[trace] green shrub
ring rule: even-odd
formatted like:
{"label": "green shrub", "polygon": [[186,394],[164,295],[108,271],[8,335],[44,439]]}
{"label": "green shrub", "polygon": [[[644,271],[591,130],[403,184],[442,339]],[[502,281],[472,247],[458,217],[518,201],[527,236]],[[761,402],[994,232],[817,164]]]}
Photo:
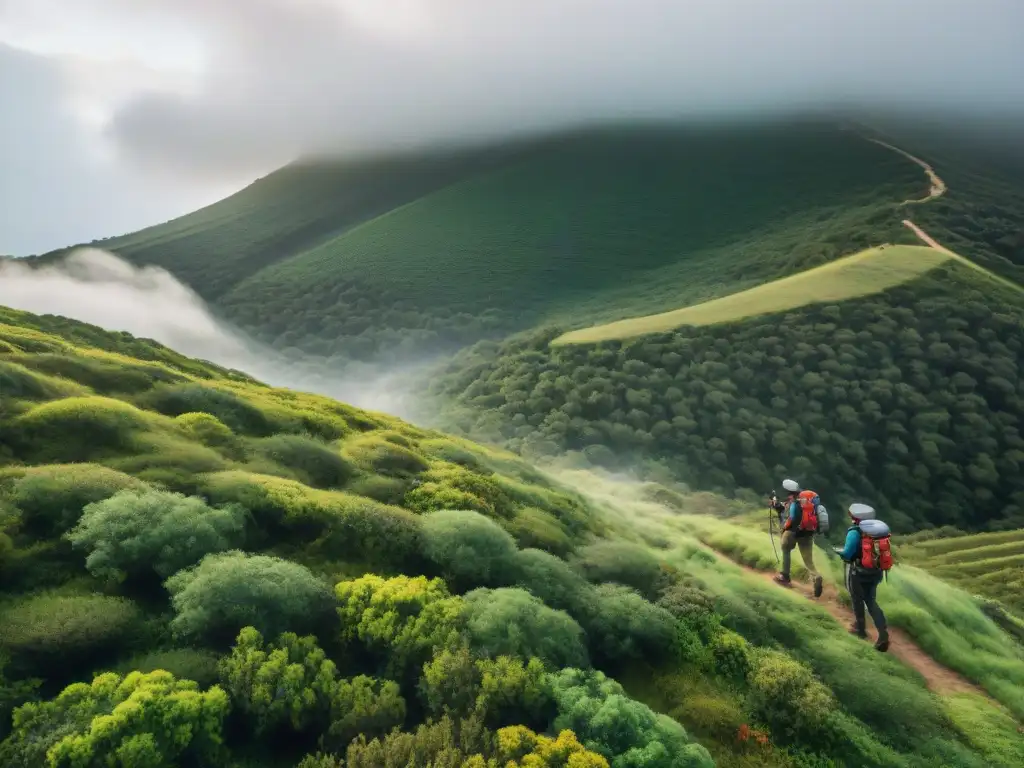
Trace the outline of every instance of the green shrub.
{"label": "green shrub", "polygon": [[87,394],[84,389],[69,382],[36,373],[21,365],[11,361],[0,360],[0,389],[5,399],[48,400],[71,396]]}
{"label": "green shrub", "polygon": [[321,535],[326,531],[333,516],[329,509],[329,500],[334,497],[331,493],[311,488],[293,480],[241,471],[230,470],[201,477],[201,491],[214,505],[236,503],[250,510],[255,522],[255,528],[270,537],[284,529],[293,534],[315,537]]}
{"label": "green shrub", "polygon": [[90,683],[74,683],[51,701],[26,704],[16,712],[14,729],[8,740],[0,744],[0,763],[11,768],[39,768],[43,766],[162,766],[224,763],[221,749],[223,724],[229,710],[228,696],[216,686],[203,693],[193,681],[177,681],[169,672],[159,671],[146,674],[135,672],[124,677],[111,673],[100,674]]}
{"label": "green shrub", "polygon": [[633,589],[620,584],[601,584],[591,592],[581,620],[586,631],[590,649],[595,660],[601,663],[613,664],[632,659],[647,659],[653,661],[670,657],[676,647],[676,620],[665,610],[651,603]]}
{"label": "green shrub", "polygon": [[198,683],[200,687],[206,688],[217,683],[219,678],[218,666],[221,656],[210,651],[188,648],[177,649],[154,651],[138,654],[115,666],[111,671],[121,675],[126,675],[136,671],[146,674],[160,670],[165,670],[180,680],[190,680]]}
{"label": "green shrub", "polygon": [[510,655],[522,658],[536,657],[552,668],[571,666],[585,667],[589,664],[582,628],[566,613],[549,607],[528,592],[515,588],[477,589],[464,596],[467,633],[474,649],[491,658],[503,655]]}
{"label": "green shrub", "polygon": [[42,404],[15,419],[7,439],[22,459],[38,463],[55,462],[85,462],[98,458],[132,452],[137,444],[137,437],[157,425],[153,417],[122,401],[94,396],[68,398]]}
{"label": "green shrub", "polygon": [[564,561],[550,553],[535,549],[526,549],[517,553],[515,557],[516,585],[526,589],[551,607],[567,611],[572,615],[578,617],[583,606],[587,604],[594,588]]}
{"label": "green shrub", "polygon": [[301,631],[320,629],[332,606],[330,590],[305,567],[277,558],[233,551],[206,556],[196,567],[178,572],[166,581],[165,585],[172,595],[172,605],[176,614],[171,624],[172,630],[178,637],[203,640],[220,645],[228,645],[241,628],[252,625],[264,634],[275,636],[292,629]]}
{"label": "green shrub", "polygon": [[87,505],[104,500],[123,490],[143,491],[148,487],[145,483],[126,474],[95,464],[70,464],[27,468],[21,478],[14,481],[10,499],[21,512],[24,523],[30,531],[46,536],[59,535],[75,525]]}
{"label": "green shrub", "polygon": [[739,681],[745,681],[750,671],[750,656],[748,644],[743,637],[733,632],[726,630],[717,634],[712,640],[709,646],[715,672],[724,678]]}
{"label": "green shrub", "polygon": [[329,514],[326,531],[318,541],[321,550],[328,556],[391,567],[413,572],[423,561],[423,527],[421,518],[403,508],[384,505],[359,496],[337,493],[325,501]]}
{"label": "green shrub", "polygon": [[294,472],[298,479],[308,485],[323,488],[341,488],[355,473],[355,468],[330,446],[316,440],[298,435],[281,434],[261,439],[257,445],[258,451],[267,458]]}
{"label": "green shrub", "polygon": [[29,358],[32,367],[48,374],[80,383],[103,395],[123,393],[130,394],[142,392],[149,389],[158,381],[175,382],[184,380],[182,376],[155,365],[150,366],[134,364],[122,359],[92,357],[75,354],[63,353],[59,354],[36,354]]}
{"label": "green shrub", "polygon": [[8,605],[0,615],[0,647],[9,652],[14,659],[36,669],[46,669],[48,676],[58,677],[58,670],[71,671],[117,652],[128,644],[142,617],[136,605],[127,599],[97,595],[62,595],[51,593],[40,593]]}
{"label": "green shrub", "polygon": [[342,628],[340,637],[347,641],[359,640],[372,652],[383,658],[389,676],[418,672],[436,649],[457,646],[461,641],[464,605],[462,598],[451,596],[442,580],[402,576],[385,579],[372,573],[359,578],[338,583],[335,588]]}
{"label": "green shrub", "polygon": [[409,481],[398,478],[370,474],[357,476],[346,484],[346,490],[353,494],[368,497],[385,504],[396,505],[401,505],[409,488]]}
{"label": "green shrub", "polygon": [[315,637],[285,633],[274,643],[265,645],[262,636],[251,626],[240,631],[230,655],[222,660],[219,667],[224,686],[238,709],[246,715],[256,735],[273,733],[285,727],[298,732],[321,733],[326,730],[330,746],[342,747],[361,732],[371,735],[383,734],[404,721],[406,708],[397,683],[360,676],[349,680],[338,677],[336,666],[317,644]]}
{"label": "green shrub", "polygon": [[591,749],[604,756],[614,766],[642,766],[646,768],[714,768],[715,764],[705,748],[691,741],[684,728],[666,715],[657,714],[644,704],[630,698],[621,686],[600,672],[566,669],[552,675],[552,686],[559,713],[552,725],[552,730],[570,729]]}
{"label": "green shrub", "polygon": [[348,439],[343,445],[342,452],[344,456],[361,468],[372,473],[395,477],[403,477],[420,473],[428,468],[427,461],[416,452],[390,442],[373,433]]}
{"label": "green shrub", "polygon": [[420,449],[428,456],[462,466],[475,472],[486,473],[486,468],[480,457],[471,450],[447,438],[433,438],[420,442]]}
{"label": "green shrub", "polygon": [[243,536],[246,511],[237,505],[212,510],[201,498],[152,490],[143,492],[123,491],[110,498],[87,506],[77,526],[67,536],[74,546],[88,551],[86,566],[95,577],[118,582],[153,570],[162,579],[201,560],[207,554],[224,551],[240,544]]}
{"label": "green shrub", "polygon": [[476,512],[460,510],[442,510],[423,517],[424,553],[441,571],[457,591],[480,586],[501,586],[513,583],[515,579],[516,545],[511,536],[493,521]]}
{"label": "green shrub", "polygon": [[274,430],[274,425],[263,411],[235,393],[198,384],[184,384],[173,386],[159,386],[139,399],[142,404],[168,416],[176,417],[188,413],[203,412],[214,416],[236,433],[259,436],[269,436]]}
{"label": "green shrub", "polygon": [[208,413],[196,412],[180,414],[175,418],[175,422],[185,434],[209,447],[229,452],[235,457],[240,446],[240,441],[228,427],[216,417]]}
{"label": "green shrub", "polygon": [[625,542],[602,541],[590,545],[580,550],[575,564],[587,579],[593,583],[615,583],[631,587],[650,599],[657,598],[657,590],[661,577],[661,570],[657,559],[641,546]]}
{"label": "green shrub", "polygon": [[809,743],[816,741],[822,745],[824,751],[829,751],[834,731],[829,725],[829,717],[836,709],[836,702],[830,690],[816,679],[809,668],[781,652],[768,649],[760,649],[752,656],[748,677],[750,688],[749,704],[754,715],[771,729],[774,736],[786,743],[805,741]]}
{"label": "green shrub", "polygon": [[550,513],[535,507],[528,507],[518,511],[508,528],[521,548],[534,548],[544,550],[560,556],[567,554],[572,550],[573,546],[569,536],[563,525]]}

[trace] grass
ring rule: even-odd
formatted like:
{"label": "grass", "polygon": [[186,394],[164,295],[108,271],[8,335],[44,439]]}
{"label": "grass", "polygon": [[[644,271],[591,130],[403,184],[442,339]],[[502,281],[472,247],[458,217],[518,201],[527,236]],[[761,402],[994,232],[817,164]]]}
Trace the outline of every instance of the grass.
{"label": "grass", "polygon": [[1020,616],[1024,616],[1024,529],[1001,532],[955,536],[912,543],[904,548],[901,555],[905,560],[931,572],[971,593],[997,600]]}
{"label": "grass", "polygon": [[581,344],[623,339],[653,333],[667,332],[683,325],[697,326],[733,322],[751,317],[788,311],[811,304],[829,303],[877,293],[911,280],[950,259],[949,255],[926,246],[895,245],[874,247],[817,267],[714,300],[672,311],[625,320],[570,332],[555,339],[552,344]]}

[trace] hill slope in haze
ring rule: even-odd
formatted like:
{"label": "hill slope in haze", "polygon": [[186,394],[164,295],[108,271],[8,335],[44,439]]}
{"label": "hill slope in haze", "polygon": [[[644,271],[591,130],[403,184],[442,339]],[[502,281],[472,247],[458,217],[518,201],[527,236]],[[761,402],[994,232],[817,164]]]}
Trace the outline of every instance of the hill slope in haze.
{"label": "hill slope in haze", "polygon": [[398,359],[495,337],[553,319],[575,326],[675,307],[794,272],[882,242],[911,242],[892,206],[928,189],[919,168],[898,154],[828,124],[798,121],[726,126],[646,126],[594,129],[457,154],[346,166],[298,166],[275,173],[229,199],[184,218],[101,244],[136,263],[158,263],[198,290],[223,316],[275,346],[346,360]]}
{"label": "hill slope in haze", "polygon": [[508,454],[315,396],[270,387],[144,341],[71,321],[0,309],[0,763],[11,768],[103,764],[254,768],[329,768],[418,764],[616,768],[811,767],[844,763],[885,768],[1015,766],[1022,757],[1015,730],[1024,710],[1024,661],[1013,642],[963,593],[908,569],[898,576],[927,600],[927,613],[892,601],[894,627],[913,627],[917,640],[959,638],[946,653],[947,676],[965,675],[961,689],[940,688],[895,655],[881,656],[800,596],[767,585],[704,547],[700,539],[715,531],[723,553],[752,533],[721,499],[648,489],[682,505],[676,510],[638,500],[644,493],[625,486],[622,496],[584,495]]}

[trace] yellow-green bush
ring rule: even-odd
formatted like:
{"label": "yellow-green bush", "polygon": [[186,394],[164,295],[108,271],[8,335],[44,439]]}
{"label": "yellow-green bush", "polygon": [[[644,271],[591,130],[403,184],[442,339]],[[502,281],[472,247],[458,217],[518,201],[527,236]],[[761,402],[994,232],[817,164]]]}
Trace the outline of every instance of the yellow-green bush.
{"label": "yellow-green bush", "polygon": [[49,676],[57,676],[58,670],[77,671],[77,666],[101,656],[108,656],[124,648],[141,621],[141,614],[137,606],[127,599],[100,595],[62,595],[55,593],[40,593],[7,605],[0,614],[0,647],[10,653],[13,658],[34,668],[46,671]]}
{"label": "yellow-green bush", "polygon": [[180,374],[173,373],[163,366],[142,364],[136,361],[65,352],[60,354],[40,354],[23,356],[22,361],[36,370],[84,385],[100,395],[120,393],[131,394],[146,391],[160,381],[171,383],[184,381],[185,377]]}
{"label": "yellow-green bush", "polygon": [[24,366],[12,361],[0,360],[0,391],[5,399],[46,400],[87,394],[87,390],[73,382],[35,372]]}
{"label": "yellow-green bush", "polygon": [[376,473],[391,476],[400,476],[414,475],[425,471],[428,467],[427,461],[416,452],[388,441],[373,432],[344,441],[342,454],[362,469]]}
{"label": "yellow-green bush", "polygon": [[177,648],[169,650],[160,650],[141,653],[130,657],[110,671],[124,675],[135,671],[146,673],[162,670],[169,672],[177,679],[194,681],[204,688],[214,684],[218,681],[218,663],[221,657],[212,651],[189,648]]}
{"label": "yellow-green bush", "polygon": [[520,548],[532,548],[544,550],[563,557],[572,550],[573,544],[563,525],[550,513],[535,507],[526,507],[518,511],[512,521],[506,527],[515,538]]}
{"label": "yellow-green bush", "polygon": [[67,531],[78,521],[86,505],[104,500],[123,490],[143,490],[147,487],[145,483],[127,474],[100,465],[87,464],[60,464],[26,468],[18,479],[13,481],[9,497],[12,503],[17,507],[28,530],[44,535],[55,535]]}
{"label": "yellow-green bush", "polygon": [[35,462],[79,462],[131,452],[137,444],[138,437],[147,431],[161,428],[164,424],[154,415],[145,413],[122,401],[99,396],[67,398],[41,404],[15,419],[11,426],[8,441],[24,459]]}
{"label": "yellow-green bush", "polygon": [[229,390],[195,383],[173,386],[161,385],[141,397],[139,401],[145,406],[171,417],[193,412],[202,412],[212,414],[237,433],[258,436],[268,436],[275,431],[274,426],[264,411],[248,400]]}
{"label": "yellow-green bush", "polygon": [[322,488],[339,488],[356,473],[355,467],[338,453],[336,449],[319,441],[304,436],[288,434],[278,434],[258,441],[256,448],[266,458],[292,471],[299,480],[311,486]]}
{"label": "yellow-green bush", "polygon": [[175,417],[175,421],[186,435],[210,447],[232,452],[239,446],[240,442],[231,429],[213,415],[202,412],[188,412]]}

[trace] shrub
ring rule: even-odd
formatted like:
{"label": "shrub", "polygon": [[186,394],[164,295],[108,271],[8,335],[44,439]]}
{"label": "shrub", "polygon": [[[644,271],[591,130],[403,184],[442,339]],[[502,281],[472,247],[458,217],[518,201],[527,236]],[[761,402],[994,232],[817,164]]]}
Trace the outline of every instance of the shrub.
{"label": "shrub", "polygon": [[585,612],[584,626],[594,658],[606,663],[622,662],[628,659],[663,659],[669,657],[676,646],[676,621],[668,612],[649,602],[633,589],[619,584],[603,584],[594,589]]}
{"label": "shrub", "polygon": [[742,636],[728,630],[724,630],[714,637],[711,642],[709,648],[716,673],[725,678],[738,681],[745,680],[750,670],[750,658],[748,644]]}
{"label": "shrub", "polygon": [[428,467],[426,460],[410,449],[397,445],[371,433],[350,439],[344,443],[342,451],[343,455],[365,470],[378,474],[397,477],[412,475],[425,471]]}
{"label": "shrub", "polygon": [[616,583],[631,587],[650,599],[657,597],[657,589],[661,576],[661,570],[658,562],[643,546],[622,542],[602,541],[585,547],[579,553],[576,565],[588,580],[594,583]]}
{"label": "shrub", "polygon": [[535,507],[528,507],[520,510],[510,524],[509,529],[520,547],[541,549],[562,556],[572,551],[572,543],[563,525],[551,514]]}
{"label": "shrub", "polygon": [[86,356],[64,352],[60,354],[37,354],[30,357],[32,367],[54,376],[81,383],[100,394],[125,393],[137,393],[150,389],[157,379],[170,382],[183,380],[182,376],[172,373],[163,367],[133,364],[121,359]]}
{"label": "shrub", "polygon": [[126,474],[94,464],[76,464],[35,467],[26,469],[24,475],[13,483],[11,500],[21,512],[23,520],[28,530],[43,536],[60,535],[75,524],[88,504],[104,500],[123,490],[145,490],[146,484]]}
{"label": "shrub", "polygon": [[91,684],[75,683],[51,701],[25,704],[15,712],[13,733],[0,747],[0,763],[11,768],[37,768],[41,766],[87,766],[112,765],[153,766],[224,762],[221,750],[223,724],[229,709],[228,698],[222,689],[214,687],[203,693],[193,681],[177,681],[169,672],[158,671],[147,674],[133,672],[123,678],[113,673],[105,673],[94,678]]}
{"label": "shrub", "polygon": [[237,505],[212,510],[202,499],[169,492],[152,490],[143,492],[123,491],[110,498],[87,506],[79,523],[67,536],[74,546],[88,551],[86,566],[95,577],[117,581],[152,570],[162,579],[201,560],[206,554],[228,550],[242,542],[246,510]]}
{"label": "shrub", "polygon": [[405,705],[396,683],[361,676],[348,680],[339,678],[335,667],[312,636],[300,637],[292,633],[285,633],[274,643],[265,646],[263,637],[251,626],[240,631],[230,655],[224,658],[219,667],[224,686],[235,704],[248,717],[257,736],[286,727],[299,732],[319,733],[327,729],[329,740],[343,746],[360,732],[383,733],[405,720]]}
{"label": "shrub", "polygon": [[535,724],[543,729],[554,715],[550,683],[542,662],[534,657],[527,662],[511,656],[500,656],[494,659],[476,659],[465,645],[455,649],[443,648],[424,666],[418,689],[428,711],[435,716],[448,715],[459,719],[474,716],[491,728],[517,723]]}
{"label": "shrub", "polygon": [[312,486],[323,488],[335,488],[343,486],[355,473],[355,468],[330,446],[316,440],[298,435],[280,434],[260,440],[258,444],[258,450],[269,459],[294,472],[300,481]]}
{"label": "shrub", "polygon": [[42,404],[15,419],[8,440],[23,459],[35,462],[85,462],[95,458],[131,452],[135,445],[135,437],[156,425],[151,416],[122,401],[103,397],[92,396],[67,398]]}
{"label": "shrub", "polygon": [[214,416],[236,433],[258,436],[269,436],[274,430],[274,425],[262,410],[233,392],[193,383],[173,386],[159,386],[140,398],[140,403],[168,416],[176,417],[187,413],[203,412]]}
{"label": "shrub", "polygon": [[552,688],[558,707],[558,714],[552,726],[555,730],[570,729],[591,749],[602,755],[614,766],[642,766],[646,768],[714,768],[715,764],[705,748],[690,741],[685,729],[678,723],[665,715],[656,714],[647,706],[630,698],[619,684],[597,671],[584,672],[577,669],[565,669],[552,676]]}
{"label": "shrub", "polygon": [[550,608],[528,592],[514,587],[494,590],[476,589],[465,596],[466,628],[472,647],[489,657],[509,655],[525,658],[536,657],[552,668],[571,666],[588,666],[588,661],[583,632],[579,625],[565,612]]}
{"label": "shrub", "polygon": [[329,514],[326,531],[319,541],[322,550],[330,556],[399,568],[409,572],[422,563],[422,553],[424,544],[422,519],[403,508],[384,505],[362,497],[339,493],[333,494],[325,501]]}
{"label": "shrub", "polygon": [[134,671],[146,674],[160,670],[168,671],[178,680],[191,680],[206,688],[218,682],[218,664],[221,658],[218,654],[205,650],[186,648],[152,651],[136,655],[117,665],[111,671],[121,675],[127,675]]}
{"label": "shrub", "polygon": [[209,447],[226,451],[237,455],[237,450],[240,445],[240,441],[224,423],[211,414],[199,412],[188,412],[175,417],[175,422],[185,434]]}
{"label": "shrub", "polygon": [[34,668],[47,669],[49,676],[56,676],[57,669],[72,669],[124,648],[141,620],[141,613],[134,603],[123,598],[94,595],[78,595],[64,596],[51,593],[42,593],[21,600],[6,607],[0,617],[0,648],[6,649],[16,659]]}
{"label": "shrub", "polygon": [[426,515],[423,520],[424,554],[440,568],[446,579],[458,590],[480,586],[499,586],[513,583],[515,579],[516,549],[515,542],[509,534],[493,521],[476,512],[461,510],[443,510]]}
{"label": "shrub", "polygon": [[349,481],[346,486],[346,490],[353,494],[368,497],[382,503],[394,505],[401,505],[409,488],[409,484],[406,480],[378,475],[361,475]]}
{"label": "shrub", "polygon": [[525,549],[517,553],[515,559],[516,585],[526,589],[551,607],[563,610],[578,618],[584,605],[588,604],[593,587],[564,561],[550,553],[535,549]]}
{"label": "shrub", "polygon": [[227,645],[242,627],[251,625],[264,634],[275,636],[289,629],[310,630],[319,628],[329,611],[332,603],[329,589],[305,567],[278,558],[234,551],[208,555],[195,567],[178,572],[164,583],[172,595],[172,604],[176,614],[170,626],[176,636]]}
{"label": "shrub", "polygon": [[816,679],[809,668],[781,652],[768,649],[758,649],[751,660],[748,680],[750,687],[749,704],[754,715],[769,727],[776,738],[789,742],[804,740],[823,740],[832,731],[827,726],[829,715],[836,709],[836,703],[830,691]]}
{"label": "shrub", "polygon": [[340,604],[338,610],[342,625],[341,636],[346,641],[359,640],[369,649],[385,660],[388,675],[418,671],[436,648],[453,647],[459,643],[463,624],[463,602],[461,598],[451,596],[442,580],[402,576],[386,579],[370,574],[360,578],[338,583],[335,588],[336,596]]}
{"label": "shrub", "polygon": [[87,392],[80,387],[68,382],[35,373],[24,366],[10,361],[0,360],[0,389],[5,399],[48,400],[76,395],[83,395]]}

